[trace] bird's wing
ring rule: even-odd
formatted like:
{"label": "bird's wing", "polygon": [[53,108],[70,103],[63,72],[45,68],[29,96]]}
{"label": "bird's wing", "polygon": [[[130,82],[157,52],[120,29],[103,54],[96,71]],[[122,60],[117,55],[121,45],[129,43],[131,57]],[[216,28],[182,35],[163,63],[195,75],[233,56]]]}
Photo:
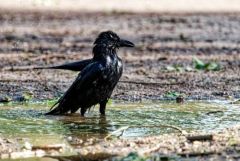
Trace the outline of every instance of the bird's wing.
{"label": "bird's wing", "polygon": [[102,71],[102,68],[100,63],[93,63],[84,68],[84,69],[78,76],[71,86],[70,87],[65,93],[57,102],[52,108],[54,108],[49,112],[45,114],[50,115],[57,115],[66,113],[70,111],[76,111],[76,109],[80,108],[78,103],[79,97],[78,99],[79,94],[85,94],[83,93],[87,91],[85,90],[91,90],[90,87],[92,87],[93,82],[97,80],[101,75]]}
{"label": "bird's wing", "polygon": [[60,65],[55,66],[39,67],[34,67],[34,69],[62,69],[66,70],[79,71],[83,70],[85,67],[93,62],[92,59],[88,59],[79,61],[76,62],[68,63]]}

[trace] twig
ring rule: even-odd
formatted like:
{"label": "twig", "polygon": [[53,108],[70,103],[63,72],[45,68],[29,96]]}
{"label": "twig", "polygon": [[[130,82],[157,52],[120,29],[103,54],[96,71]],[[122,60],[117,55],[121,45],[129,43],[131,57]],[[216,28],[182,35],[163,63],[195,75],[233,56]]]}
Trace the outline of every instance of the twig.
{"label": "twig", "polygon": [[118,137],[122,136],[125,130],[126,130],[130,127],[129,126],[125,126],[123,127],[122,127],[118,129],[115,131],[114,131],[105,137],[104,140],[107,141],[107,139],[116,134],[120,132],[122,133],[118,136]]}
{"label": "twig", "polygon": [[192,142],[195,141],[204,141],[208,140],[212,141],[213,139],[213,135],[198,135],[194,136],[189,136],[185,137],[188,138],[186,139]]}
{"label": "twig", "polygon": [[9,67],[5,67],[0,70],[5,71],[3,70],[12,71],[26,71],[40,69],[47,69],[50,67],[46,66],[48,67],[34,66],[11,66]]}
{"label": "twig", "polygon": [[39,150],[37,149],[46,150],[54,150],[59,151],[59,150],[64,148],[64,145],[62,144],[57,144],[53,145],[49,145],[37,146],[32,146],[32,150]]}
{"label": "twig", "polygon": [[171,125],[154,125],[150,126],[131,126],[131,128],[153,128],[160,127],[167,128],[171,128],[178,131],[179,132],[184,135],[188,134],[187,133],[186,131],[181,129],[181,128]]}
{"label": "twig", "polygon": [[[17,71],[26,71],[31,70],[44,69],[48,69],[51,67],[47,66],[46,67],[38,66],[15,66],[17,67],[10,66],[12,67],[8,67],[2,68],[2,70]],[[177,85],[184,84],[184,82],[168,83],[153,82],[149,82],[135,81],[131,81],[121,80],[118,82],[123,83],[133,84],[148,85],[166,85],[164,86],[173,85]]]}
{"label": "twig", "polygon": [[[132,81],[120,80],[119,83],[137,84],[144,85],[150,85],[157,86],[161,85],[163,86],[176,85],[180,85],[185,83],[183,82],[168,83],[152,82],[148,82],[136,81]],[[10,67],[6,67],[1,70],[17,71],[26,71],[30,70],[43,69],[49,69],[52,67],[48,66],[44,67],[40,66],[18,66],[14,67],[12,66]]]}
{"label": "twig", "polygon": [[[158,83],[154,82],[156,83],[152,82],[148,83],[149,82],[139,82],[129,81],[125,82],[127,81],[121,81],[121,80],[118,82],[123,83],[135,84],[148,85],[167,85],[165,86],[170,85],[177,85],[177,83],[172,84],[170,83]],[[0,80],[0,82],[20,82],[18,81],[25,82],[39,82],[39,80],[37,79],[27,79],[21,80],[7,79],[2,79],[4,80]],[[182,84],[181,82],[178,84]]]}
{"label": "twig", "polygon": [[206,115],[208,115],[218,113],[223,113],[225,111],[218,110],[216,111],[211,111],[206,113]]}
{"label": "twig", "polygon": [[208,152],[199,152],[185,153],[179,153],[178,155],[182,156],[183,157],[190,157],[205,156],[217,154],[221,154],[218,152],[210,151]]}
{"label": "twig", "polygon": [[123,135],[124,131],[130,128],[158,128],[156,127],[170,128],[174,129],[178,131],[183,135],[186,135],[187,133],[186,131],[181,129],[181,128],[175,126],[169,125],[154,125],[150,126],[152,125],[146,126],[148,125],[138,126],[135,125],[131,126],[125,126],[120,128],[115,131],[114,131],[105,137],[104,140],[107,141],[107,139],[116,134],[120,132],[121,132],[121,134],[117,136],[119,137]]}
{"label": "twig", "polygon": [[165,86],[170,85],[175,85],[184,84],[184,82],[169,83],[165,83],[155,82],[148,82],[134,81],[127,81],[121,80],[118,82],[123,83],[135,84],[146,85],[167,85]]}

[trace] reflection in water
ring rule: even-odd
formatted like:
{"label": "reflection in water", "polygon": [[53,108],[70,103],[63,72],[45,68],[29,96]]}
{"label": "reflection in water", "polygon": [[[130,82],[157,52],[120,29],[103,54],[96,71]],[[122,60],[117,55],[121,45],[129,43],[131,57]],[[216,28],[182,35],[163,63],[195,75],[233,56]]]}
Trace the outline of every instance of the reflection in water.
{"label": "reflection in water", "polygon": [[179,104],[168,102],[146,102],[144,103],[119,103],[108,106],[106,117],[101,117],[96,109],[87,114],[86,117],[81,117],[79,113],[62,116],[45,116],[44,113],[49,109],[44,103],[38,104],[27,104],[21,105],[17,104],[7,105],[0,105],[0,134],[7,137],[27,138],[29,142],[33,145],[58,144],[59,143],[67,145],[69,148],[62,155],[68,155],[67,157],[63,156],[48,158],[33,158],[28,161],[44,161],[69,160],[73,161],[78,160],[95,160],[94,158],[104,157],[101,159],[109,158],[113,157],[103,153],[86,156],[68,156],[71,155],[76,155],[76,151],[71,151],[72,146],[68,146],[69,144],[79,148],[100,142],[110,133],[122,127],[130,126],[121,137],[131,137],[152,135],[156,135],[166,133],[176,132],[177,131],[171,128],[161,127],[158,125],[170,125],[178,127],[186,131],[199,130],[209,132],[232,126],[240,123],[240,114],[239,105],[236,105],[224,102],[188,102],[183,104]]}
{"label": "reflection in water", "polygon": [[67,128],[70,133],[72,137],[77,137],[82,139],[83,140],[89,139],[89,138],[93,137],[93,136],[97,138],[102,139],[107,136],[109,132],[113,131],[115,129],[110,120],[109,119],[108,121],[106,116],[93,116],[83,117],[79,115],[81,114],[72,114],[62,117],[61,117],[57,119],[62,122],[65,127]]}

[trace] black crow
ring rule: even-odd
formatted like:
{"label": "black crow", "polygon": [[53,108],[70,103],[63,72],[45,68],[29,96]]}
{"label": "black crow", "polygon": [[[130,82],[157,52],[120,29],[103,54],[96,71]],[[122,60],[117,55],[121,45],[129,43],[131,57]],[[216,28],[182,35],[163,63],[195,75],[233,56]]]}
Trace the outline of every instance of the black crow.
{"label": "black crow", "polygon": [[[111,31],[107,31],[99,34],[97,38],[94,43],[93,52],[93,58],[88,60],[81,61],[87,63],[79,63],[84,65],[75,64],[81,68],[83,68],[78,76],[71,86],[52,108],[54,108],[46,115],[59,115],[70,112],[72,113],[76,112],[80,108],[81,110],[81,114],[83,117],[87,109],[96,104],[100,104],[100,114],[105,115],[106,104],[111,95],[114,88],[118,82],[122,74],[122,61],[117,55],[117,49],[121,47],[134,47],[134,44],[131,42],[126,40],[120,39],[118,35]],[[74,66],[73,62],[72,66]]]}

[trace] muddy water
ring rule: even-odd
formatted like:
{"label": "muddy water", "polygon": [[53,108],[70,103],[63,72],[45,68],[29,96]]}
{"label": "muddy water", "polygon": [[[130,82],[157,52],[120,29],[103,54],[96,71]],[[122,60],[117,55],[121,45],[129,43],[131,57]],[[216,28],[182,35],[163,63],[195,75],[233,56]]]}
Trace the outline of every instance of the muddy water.
{"label": "muddy water", "polygon": [[44,116],[43,114],[48,110],[50,106],[48,102],[42,103],[14,104],[5,104],[0,106],[0,131],[1,135],[9,137],[21,137],[28,138],[32,144],[43,144],[47,139],[49,143],[60,143],[65,142],[66,138],[73,136],[83,140],[86,138],[104,138],[110,133],[122,127],[131,126],[123,133],[122,137],[130,137],[154,135],[166,133],[177,132],[177,131],[171,128],[159,127],[159,125],[171,125],[179,127],[184,130],[188,131],[195,130],[210,132],[214,130],[218,130],[235,125],[240,122],[239,114],[240,115],[239,105],[229,104],[231,103],[214,101],[212,102],[190,102],[183,104],[178,104],[171,102],[152,102],[130,103],[120,103],[114,102],[108,105],[107,110],[107,116],[103,117],[99,116],[98,107],[92,108],[86,115],[86,117],[81,117],[79,113],[66,115],[67,116]]}

